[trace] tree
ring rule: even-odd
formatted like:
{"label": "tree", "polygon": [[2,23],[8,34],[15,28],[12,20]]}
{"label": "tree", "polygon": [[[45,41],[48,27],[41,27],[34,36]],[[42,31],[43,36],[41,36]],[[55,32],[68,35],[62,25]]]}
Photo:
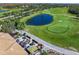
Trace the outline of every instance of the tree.
{"label": "tree", "polygon": [[11,34],[15,29],[14,23],[9,20],[7,20],[3,22],[2,26],[2,30],[0,31],[4,32],[9,33]]}
{"label": "tree", "polygon": [[75,15],[79,14],[79,5],[71,5],[70,7],[69,5],[69,8],[68,12],[73,14],[77,14]]}
{"label": "tree", "polygon": [[21,30],[24,29],[25,25],[24,22],[21,22],[17,23],[17,24],[16,28]]}

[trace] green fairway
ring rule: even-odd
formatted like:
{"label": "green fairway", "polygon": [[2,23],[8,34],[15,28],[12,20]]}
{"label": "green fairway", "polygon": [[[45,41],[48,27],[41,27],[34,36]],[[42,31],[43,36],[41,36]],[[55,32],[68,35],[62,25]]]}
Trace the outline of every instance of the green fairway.
{"label": "green fairway", "polygon": [[65,25],[59,24],[56,25],[48,27],[48,31],[55,33],[64,33],[69,29],[68,25],[67,27],[65,23]]}
{"label": "green fairway", "polygon": [[62,8],[52,8],[50,9],[37,12],[36,13],[31,15],[32,16],[25,17],[19,20],[22,22],[24,22],[24,23],[32,17],[39,14],[45,14],[43,13],[48,14],[49,14],[53,16],[54,19],[53,20],[50,24],[45,25],[41,26],[31,26],[33,25],[29,26],[31,25],[25,25],[27,26],[23,29],[31,33],[44,40],[52,44],[62,47],[73,50],[78,51],[79,51],[79,21],[76,20],[78,19],[74,19],[75,15],[70,14],[67,12],[68,8],[64,7],[65,8],[60,7]]}

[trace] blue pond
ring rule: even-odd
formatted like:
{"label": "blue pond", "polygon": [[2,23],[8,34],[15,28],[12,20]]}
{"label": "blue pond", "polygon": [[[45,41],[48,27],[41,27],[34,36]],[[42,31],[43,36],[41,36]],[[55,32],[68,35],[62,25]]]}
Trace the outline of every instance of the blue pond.
{"label": "blue pond", "polygon": [[0,12],[6,12],[6,10],[0,10]]}
{"label": "blue pond", "polygon": [[27,21],[26,22],[27,25],[32,25],[36,26],[45,25],[51,23],[53,19],[53,16],[52,16],[48,14],[42,14],[35,16],[30,19]]}

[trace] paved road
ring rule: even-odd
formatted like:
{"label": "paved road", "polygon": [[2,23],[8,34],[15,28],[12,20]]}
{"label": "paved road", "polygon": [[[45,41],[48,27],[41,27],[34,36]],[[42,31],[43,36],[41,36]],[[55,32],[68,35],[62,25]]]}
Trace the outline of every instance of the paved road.
{"label": "paved road", "polygon": [[[1,18],[0,19],[1,20],[14,17],[17,18],[15,17],[16,15],[11,15],[9,16],[8,16]],[[34,10],[29,10],[31,11],[22,12],[23,14],[28,12],[32,12]],[[19,18],[17,17],[22,16],[20,15],[16,17]]]}
{"label": "paved road", "polygon": [[39,38],[34,35],[31,34],[27,32],[26,31],[27,35],[28,35],[32,37],[32,38],[38,42],[43,44],[45,46],[51,49],[64,54],[67,55],[79,55],[79,53],[77,52],[76,52],[66,49],[56,46],[46,42],[43,40]]}
{"label": "paved road", "polygon": [[[64,15],[65,16],[74,18],[78,18],[78,17],[67,15],[69,14],[52,14],[55,15]],[[16,16],[14,15],[10,15],[12,16],[8,16],[6,17],[0,18],[2,20],[3,19],[5,19]],[[31,11],[21,12],[23,13],[32,12],[34,10],[29,10]],[[21,16],[21,15],[20,14],[20,16]],[[18,17],[19,17],[19,16],[18,15]]]}
{"label": "paved road", "polygon": [[[38,41],[38,42],[43,44],[43,45],[48,47],[49,48],[61,53],[68,55],[76,55],[74,54],[79,55],[79,53],[77,52],[76,52],[62,48],[51,44],[46,42],[39,38],[27,32],[26,31],[27,34],[33,38],[34,38],[34,40]],[[70,17],[77,18],[74,16],[70,16],[66,14],[52,14],[55,15],[62,15]],[[12,16],[5,17],[3,18],[13,17],[15,15],[10,15]]]}

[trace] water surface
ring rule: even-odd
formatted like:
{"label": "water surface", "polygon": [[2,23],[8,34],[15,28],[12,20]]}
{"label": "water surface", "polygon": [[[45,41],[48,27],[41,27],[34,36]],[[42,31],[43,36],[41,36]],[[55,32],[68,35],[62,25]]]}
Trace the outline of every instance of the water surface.
{"label": "water surface", "polygon": [[51,23],[53,19],[53,16],[52,16],[48,14],[42,14],[35,16],[30,19],[27,21],[26,22],[27,25],[36,25],[34,26],[45,25]]}

